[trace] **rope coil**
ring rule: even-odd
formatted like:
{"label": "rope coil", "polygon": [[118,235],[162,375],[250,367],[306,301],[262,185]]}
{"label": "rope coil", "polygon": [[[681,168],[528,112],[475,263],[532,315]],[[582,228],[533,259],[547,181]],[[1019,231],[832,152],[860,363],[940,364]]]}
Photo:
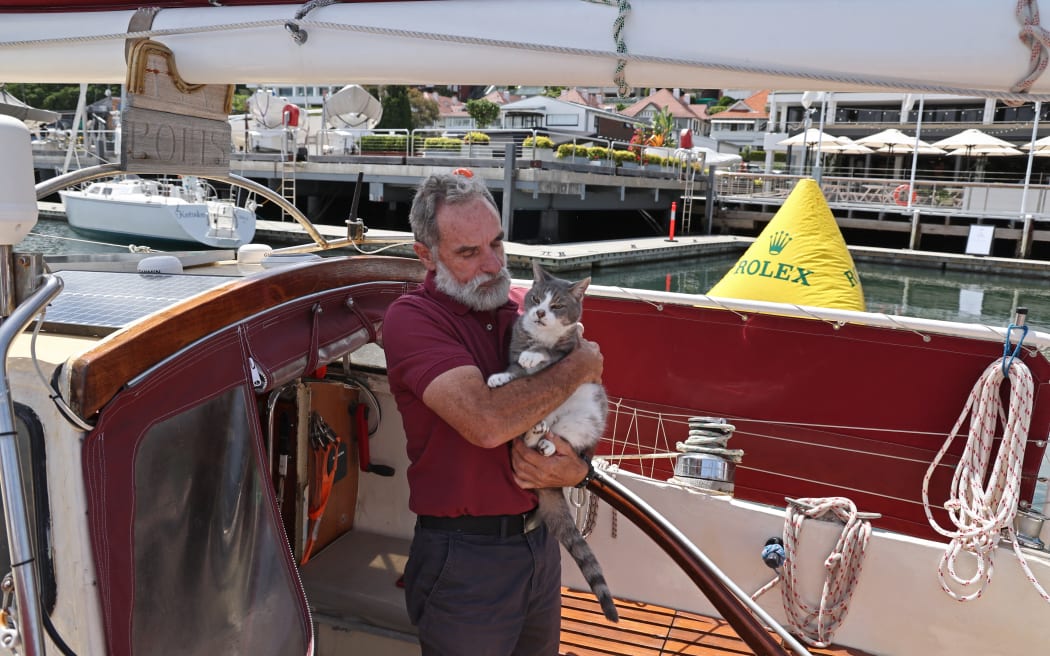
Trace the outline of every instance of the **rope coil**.
{"label": "rope coil", "polygon": [[[783,551],[776,549],[778,545],[770,539],[763,550],[763,559],[768,565],[786,555],[776,577],[753,594],[754,600],[781,582],[782,600],[788,625],[794,634],[811,646],[819,648],[829,647],[834,634],[847,617],[849,603],[857,585],[871,532],[870,522],[863,518],[852,501],[844,497],[792,499],[786,508],[783,544]],[[821,598],[817,606],[809,605],[801,598],[797,564],[802,526],[805,519],[821,517],[830,512],[845,524],[835,546],[824,561],[826,572]]]}
{"label": "rope coil", "polygon": [[[925,474],[922,489],[924,510],[932,528],[950,540],[938,566],[938,576],[944,592],[957,601],[970,601],[980,597],[990,582],[994,567],[994,554],[1001,540],[1010,542],[1026,576],[1043,599],[1050,603],[1050,597],[1033,575],[1018,544],[1012,525],[1018,509],[1023,458],[1032,414],[1034,387],[1031,373],[1026,365],[1012,356],[998,359],[987,367],[974,386],[956,423]],[[969,422],[967,441],[954,472],[945,508],[954,529],[943,528],[933,516],[929,497],[930,480],[967,418]],[[975,556],[974,574],[966,578],[959,573],[959,558],[965,552]],[[1007,363],[1010,392],[1008,407],[1004,413],[1000,392],[1002,382],[1007,379]],[[991,460],[998,426],[1003,428],[997,456]]]}

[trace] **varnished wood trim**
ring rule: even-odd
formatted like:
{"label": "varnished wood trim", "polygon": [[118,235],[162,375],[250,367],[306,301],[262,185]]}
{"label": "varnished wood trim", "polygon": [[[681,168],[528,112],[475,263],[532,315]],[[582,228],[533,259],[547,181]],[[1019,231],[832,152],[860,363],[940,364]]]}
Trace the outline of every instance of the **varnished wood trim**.
{"label": "varnished wood trim", "polygon": [[70,370],[70,405],[81,417],[91,418],[130,380],[185,346],[222,328],[292,299],[355,284],[384,281],[415,283],[422,281],[425,270],[418,261],[405,258],[374,256],[359,256],[350,258],[327,258],[319,262],[271,270],[246,278],[232,278],[232,283],[191,298],[113,335],[73,361]]}

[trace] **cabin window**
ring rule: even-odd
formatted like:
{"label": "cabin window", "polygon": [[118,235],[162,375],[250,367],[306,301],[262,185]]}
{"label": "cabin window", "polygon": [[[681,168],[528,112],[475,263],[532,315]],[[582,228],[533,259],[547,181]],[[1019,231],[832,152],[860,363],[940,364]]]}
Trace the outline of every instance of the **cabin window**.
{"label": "cabin window", "polygon": [[134,572],[147,574],[135,577],[132,616],[132,654],[162,653],[177,645],[181,654],[306,654],[309,637],[296,629],[301,612],[293,573],[277,564],[285,560],[286,538],[277,526],[267,489],[268,478],[256,455],[256,425],[245,389],[234,388],[151,426],[141,439],[134,461]]}

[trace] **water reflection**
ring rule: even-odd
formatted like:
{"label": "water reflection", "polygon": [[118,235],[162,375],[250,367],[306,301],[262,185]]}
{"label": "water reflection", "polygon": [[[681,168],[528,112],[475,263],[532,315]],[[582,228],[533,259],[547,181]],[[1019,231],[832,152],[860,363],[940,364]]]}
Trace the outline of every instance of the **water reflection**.
{"label": "water reflection", "polygon": [[[1013,320],[1017,307],[1028,307],[1028,325],[1037,331],[1050,332],[1050,280],[1021,278],[982,273],[946,272],[921,268],[865,263],[858,263],[857,267],[863,287],[868,311],[881,313],[1007,327]],[[737,256],[598,269],[593,270],[592,277],[595,284],[665,291],[702,294],[714,286],[737,261]],[[532,278],[531,271],[513,270],[514,277]],[[565,277],[574,278],[580,274],[566,273]]]}
{"label": "water reflection", "polygon": [[[858,265],[868,311],[897,315],[985,324],[1005,327],[1012,322],[1017,307],[1028,307],[1028,324],[1034,329],[1050,333],[1050,280],[1012,277],[981,273],[945,272],[927,269],[863,263]],[[596,284],[696,294],[707,293],[738,260],[738,255],[595,269],[591,277]],[[38,252],[46,254],[105,253],[127,252],[127,247],[85,239],[71,230],[65,221],[41,218],[30,234],[14,249],[23,252]],[[515,278],[532,279],[531,270],[512,269]],[[574,277],[580,274],[567,273],[565,277]]]}

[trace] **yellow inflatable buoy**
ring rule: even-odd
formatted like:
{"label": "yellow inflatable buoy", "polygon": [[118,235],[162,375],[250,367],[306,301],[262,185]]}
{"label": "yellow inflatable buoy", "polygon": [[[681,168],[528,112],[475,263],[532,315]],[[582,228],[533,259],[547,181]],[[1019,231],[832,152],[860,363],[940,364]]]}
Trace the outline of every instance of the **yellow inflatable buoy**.
{"label": "yellow inflatable buoy", "polygon": [[865,311],[865,303],[862,288],[855,266],[833,215],[816,181],[812,179],[801,179],[780,209],[738,261],[707,294],[713,296],[786,303],[817,307]]}

